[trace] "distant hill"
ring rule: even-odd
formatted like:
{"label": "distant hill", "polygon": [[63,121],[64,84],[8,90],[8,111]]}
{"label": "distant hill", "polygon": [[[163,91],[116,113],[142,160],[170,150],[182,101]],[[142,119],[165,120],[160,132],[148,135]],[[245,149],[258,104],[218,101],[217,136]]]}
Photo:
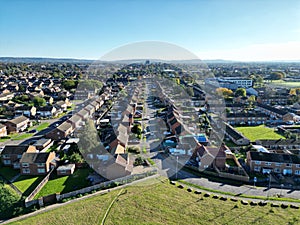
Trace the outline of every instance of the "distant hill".
{"label": "distant hill", "polygon": [[95,60],[80,59],[64,58],[45,58],[25,57],[0,57],[0,62],[13,63],[91,63]]}

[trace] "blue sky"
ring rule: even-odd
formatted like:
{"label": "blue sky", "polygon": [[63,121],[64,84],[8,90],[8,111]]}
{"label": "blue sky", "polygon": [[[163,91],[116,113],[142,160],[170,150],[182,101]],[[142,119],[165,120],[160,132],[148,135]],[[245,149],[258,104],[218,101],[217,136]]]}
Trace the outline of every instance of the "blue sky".
{"label": "blue sky", "polygon": [[45,1],[39,0],[0,0],[0,56],[35,57],[60,57],[97,59],[110,50],[128,43],[149,40],[153,40],[169,42],[183,47],[196,54],[202,59],[264,60],[300,60],[300,1],[256,0],[252,1],[194,0],[155,0],[151,1],[141,0],[114,0],[110,1],[82,0],[59,0]]}

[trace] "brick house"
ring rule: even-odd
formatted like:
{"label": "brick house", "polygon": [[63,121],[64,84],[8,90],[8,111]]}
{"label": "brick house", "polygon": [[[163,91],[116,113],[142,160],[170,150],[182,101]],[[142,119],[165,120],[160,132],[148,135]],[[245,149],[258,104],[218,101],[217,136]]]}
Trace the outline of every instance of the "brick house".
{"label": "brick house", "polygon": [[265,124],[267,121],[268,117],[266,114],[262,113],[229,113],[231,114],[227,114],[227,123],[231,124],[232,125],[240,124],[255,125]]}
{"label": "brick house", "polygon": [[27,127],[29,122],[29,118],[28,118],[24,116],[21,116],[17,117],[13,119],[6,122],[7,131],[10,133],[13,132],[17,132],[24,131]]}
{"label": "brick house", "polygon": [[49,138],[53,140],[58,141],[64,139],[71,134],[74,130],[71,123],[70,123],[66,121],[64,122],[56,128],[51,131],[50,132],[46,134],[46,138]]}
{"label": "brick house", "polygon": [[251,151],[247,152],[247,163],[250,167],[251,172],[252,171],[264,173],[268,173],[272,172],[276,173],[280,173],[284,175],[300,175],[300,159],[297,155],[291,154],[266,153],[262,152]]}
{"label": "brick house", "polygon": [[0,125],[0,137],[4,137],[7,136],[7,129],[5,125],[1,124]]}
{"label": "brick house", "polygon": [[55,158],[55,152],[51,152],[45,153],[47,152],[39,153],[27,153],[27,152],[23,154],[21,159],[20,160],[20,173],[23,175],[42,175],[46,174],[50,171],[51,167],[51,166],[55,166],[55,162],[54,162],[53,162]]}
{"label": "brick house", "polygon": [[19,145],[6,145],[1,154],[2,158],[2,162],[4,166],[11,166],[15,169],[21,168],[20,167],[20,160],[23,154],[24,153],[29,152],[34,153],[37,151],[35,147],[30,145],[25,146]]}

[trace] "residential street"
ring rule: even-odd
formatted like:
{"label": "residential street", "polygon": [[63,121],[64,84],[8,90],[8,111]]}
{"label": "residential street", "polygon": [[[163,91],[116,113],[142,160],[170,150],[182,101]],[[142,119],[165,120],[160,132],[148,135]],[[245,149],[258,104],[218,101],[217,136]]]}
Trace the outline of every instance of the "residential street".
{"label": "residential street", "polygon": [[[148,126],[150,130],[150,135],[148,135],[146,141],[143,142],[142,145],[146,146],[146,153],[144,153],[144,158],[151,158],[155,162],[156,166],[159,170],[159,174],[171,178],[175,179],[176,177],[185,181],[191,183],[207,188],[221,191],[225,192],[229,192],[233,193],[237,195],[243,194],[255,196],[264,196],[264,197],[281,195],[282,197],[299,199],[300,194],[300,190],[292,190],[288,187],[278,188],[274,188],[268,189],[268,187],[255,187],[251,185],[236,186],[230,185],[224,183],[212,181],[206,178],[202,178],[198,177],[194,174],[190,173],[185,170],[181,170],[187,159],[188,158],[181,156],[178,157],[178,164],[174,158],[176,157],[171,157],[167,154],[162,151],[159,146],[163,138],[163,133],[159,130],[164,126],[163,121],[159,121],[155,116],[156,109],[152,106],[151,101],[146,100],[144,107],[145,107],[145,112],[144,118],[149,118],[149,120],[143,120],[143,126],[144,128]],[[149,81],[146,85],[146,99],[151,96],[150,87]]]}

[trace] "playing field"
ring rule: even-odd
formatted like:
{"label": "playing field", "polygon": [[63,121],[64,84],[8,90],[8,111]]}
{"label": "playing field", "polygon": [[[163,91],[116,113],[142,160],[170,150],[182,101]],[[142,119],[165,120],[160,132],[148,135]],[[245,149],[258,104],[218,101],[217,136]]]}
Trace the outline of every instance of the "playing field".
{"label": "playing field", "polygon": [[284,139],[285,137],[275,132],[274,129],[266,127],[267,126],[261,125],[259,126],[249,126],[239,127],[235,127],[235,129],[239,131],[251,141],[266,139],[274,140],[282,138]]}

